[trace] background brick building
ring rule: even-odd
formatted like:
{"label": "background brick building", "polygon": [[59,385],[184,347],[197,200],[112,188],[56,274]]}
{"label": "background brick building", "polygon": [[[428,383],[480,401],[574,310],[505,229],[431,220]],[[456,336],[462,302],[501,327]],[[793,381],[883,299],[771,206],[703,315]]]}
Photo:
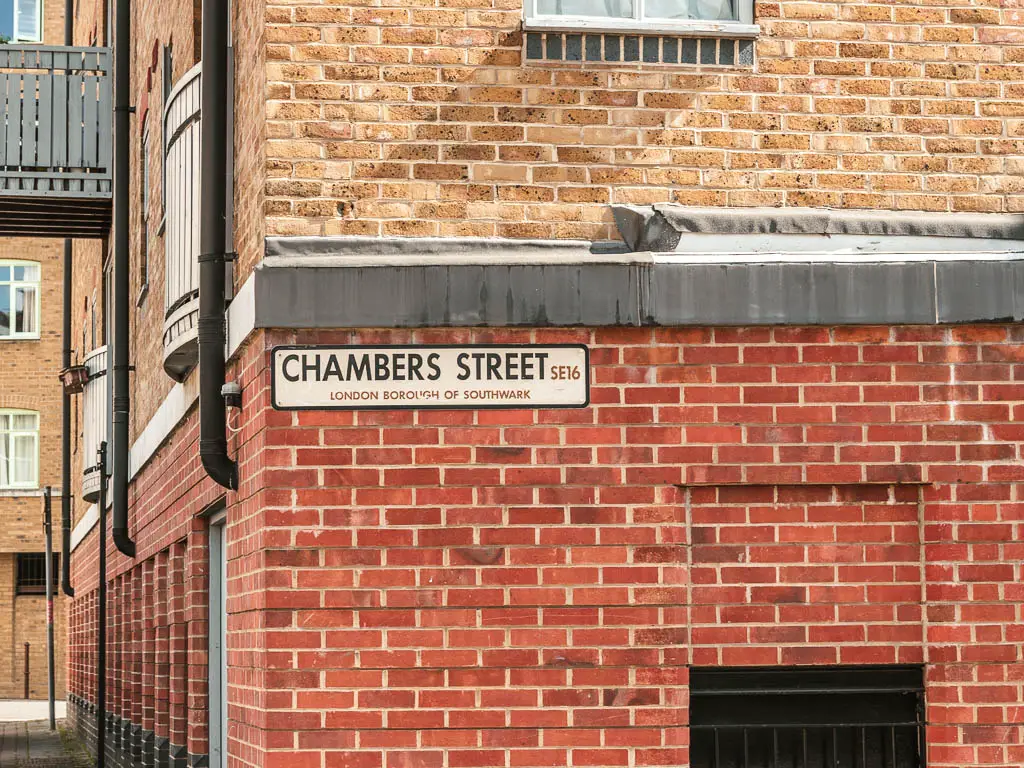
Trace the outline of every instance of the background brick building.
{"label": "background brick building", "polygon": [[[24,677],[25,643],[29,644],[29,693],[34,699],[47,697],[46,615],[45,594],[35,586],[18,582],[18,560],[21,555],[37,556],[44,552],[42,487],[53,486],[53,507],[57,523],[55,545],[59,550],[61,396],[57,375],[61,366],[62,251],[59,241],[39,238],[4,238],[0,240],[0,263],[15,260],[39,265],[40,310],[38,338],[18,339],[0,338],[0,411],[26,411],[38,414],[37,482],[30,487],[10,488],[0,484],[0,610],[4,617],[0,624],[0,698],[22,698],[25,690]],[[44,2],[40,4],[41,39],[45,44],[58,45],[63,41],[63,3]],[[63,697],[65,689],[64,602],[58,597],[55,601],[56,696]],[[22,574],[44,575],[33,561]]]}
{"label": "background brick building", "polygon": [[[155,116],[184,93],[200,54],[196,7],[136,3],[132,71],[132,420],[130,532],[138,548],[134,559],[110,550],[109,745],[125,764],[208,756],[213,765],[395,767],[709,765],[707,735],[723,715],[705,703],[723,667],[794,671],[875,664],[850,688],[897,671],[919,681],[901,684],[923,747],[900,736],[862,760],[940,766],[1022,764],[1020,442],[1019,142],[1021,14],[986,4],[757,3],[753,28],[524,26],[519,0],[391,0],[338,3],[233,3],[233,298],[228,311],[228,379],[241,385],[241,409],[229,409],[229,454],[238,461],[239,489],[226,492],[206,477],[198,457],[198,383],[184,313],[193,297],[174,282],[199,251],[182,245],[177,197],[161,195],[199,177],[164,160],[181,135]],[[590,405],[582,409],[286,411],[272,405],[271,349],[278,345],[558,344],[589,346]],[[76,724],[94,728],[96,518],[78,505],[69,668]],[[102,297],[104,246],[76,244],[75,338]],[[221,567],[227,598],[218,610]]]}

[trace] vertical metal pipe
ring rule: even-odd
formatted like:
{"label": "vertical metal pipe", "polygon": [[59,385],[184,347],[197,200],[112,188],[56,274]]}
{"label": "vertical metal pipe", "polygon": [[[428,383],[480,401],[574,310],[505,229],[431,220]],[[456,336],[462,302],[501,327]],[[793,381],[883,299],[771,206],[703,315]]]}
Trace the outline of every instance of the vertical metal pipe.
{"label": "vertical metal pipe", "polygon": [[135,543],[128,534],[128,482],[130,385],[129,336],[130,312],[129,250],[130,116],[133,109],[130,105],[131,11],[129,0],[117,0],[114,45],[114,94],[113,269],[113,321],[109,325],[113,333],[112,378],[112,538],[117,549],[129,557],[135,556]]}
{"label": "vertical metal pipe", "polygon": [[227,196],[227,154],[228,66],[228,0],[203,0],[202,9],[201,183],[200,242],[199,266],[200,278],[198,331],[199,350],[200,458],[209,476],[222,486],[234,490],[238,488],[237,464],[227,455],[226,410],[222,389],[225,382],[225,287]]}
{"label": "vertical metal pipe", "polygon": [[[105,768],[106,674],[106,537],[107,522],[106,501],[106,475],[101,471],[98,505],[99,509],[98,534],[98,547],[97,632],[97,672],[96,713],[97,743],[96,768]],[[107,442],[102,441],[98,449],[98,461],[100,467],[104,467],[106,463]]]}
{"label": "vertical metal pipe", "polygon": [[[75,594],[70,581],[71,499],[71,419],[70,396],[67,392],[62,392],[61,493],[61,584],[63,592],[70,598]],[[64,239],[63,264],[62,368],[69,368],[71,361],[72,260],[73,254],[72,239]],[[73,45],[74,15],[74,0],[65,0],[64,9],[64,44],[69,47]]]}
{"label": "vertical metal pipe", "polygon": [[30,693],[30,686],[29,682],[30,678],[30,662],[29,658],[30,652],[30,643],[26,642],[24,644],[24,668],[23,672],[24,680],[24,699],[28,700]]}
{"label": "vertical metal pipe", "polygon": [[49,726],[50,731],[55,730],[55,671],[54,648],[54,607],[53,556],[52,509],[51,489],[48,485],[44,490],[45,567],[46,613],[47,641],[47,679]]}
{"label": "vertical metal pipe", "polygon": [[[62,391],[61,479],[61,583],[63,592],[70,597],[74,597],[74,590],[70,584],[71,524],[71,403],[69,393]],[[72,241],[66,239],[64,243],[63,280],[62,367],[66,369],[71,365],[71,317],[72,295]],[[67,20],[64,39],[68,40]]]}

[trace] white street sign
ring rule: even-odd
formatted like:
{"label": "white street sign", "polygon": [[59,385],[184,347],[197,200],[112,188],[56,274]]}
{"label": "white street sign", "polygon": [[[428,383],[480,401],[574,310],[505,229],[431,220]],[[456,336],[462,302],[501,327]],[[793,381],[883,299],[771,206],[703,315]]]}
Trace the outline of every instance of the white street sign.
{"label": "white street sign", "polygon": [[453,346],[423,345],[419,346],[279,346],[272,350],[272,403],[276,409],[468,409],[574,408],[589,405],[589,349],[582,345],[467,345]]}

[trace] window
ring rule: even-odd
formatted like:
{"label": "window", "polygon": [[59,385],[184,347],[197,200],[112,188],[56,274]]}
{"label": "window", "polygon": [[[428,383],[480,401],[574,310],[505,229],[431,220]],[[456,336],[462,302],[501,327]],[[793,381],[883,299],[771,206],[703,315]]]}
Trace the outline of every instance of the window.
{"label": "window", "polygon": [[32,488],[38,486],[38,444],[39,422],[38,412],[6,409],[0,411],[0,488]]}
{"label": "window", "polygon": [[838,667],[690,669],[691,768],[750,768],[766,766],[797,768],[919,768],[924,765],[923,674],[920,667]]}
{"label": "window", "polygon": [[0,260],[0,339],[39,338],[40,291],[39,293],[40,267],[36,262]]}
{"label": "window", "polygon": [[150,156],[149,133],[147,129],[143,135],[140,155],[141,171],[140,207],[141,211],[140,246],[140,259],[139,263],[140,289],[137,303],[142,304],[148,290],[148,259],[149,237],[149,210],[150,198],[149,194],[150,174]]}
{"label": "window", "polygon": [[41,42],[42,0],[0,0],[0,37],[6,42],[20,43],[25,42]]}
{"label": "window", "polygon": [[[46,595],[46,580],[45,553],[18,553],[16,561],[16,594],[23,595],[35,594]],[[59,581],[59,554],[53,553],[51,561],[51,575],[54,591]]]}
{"label": "window", "polygon": [[526,29],[617,31],[648,31],[661,32],[706,30],[712,27],[719,30],[733,29],[738,34],[751,34],[757,31],[753,24],[753,0],[526,0]]}
{"label": "window", "polygon": [[[170,95],[173,88],[173,44],[163,45],[161,66],[162,82],[162,97],[163,103],[161,111],[161,116],[165,112],[170,99]],[[161,218],[166,217],[167,177],[166,168],[162,167],[161,180]],[[165,222],[161,221],[161,229]]]}
{"label": "window", "polygon": [[96,348],[97,344],[96,337],[96,332],[97,320],[96,316],[97,298],[97,291],[94,289],[90,306],[89,321],[89,344],[88,348],[90,351]]}

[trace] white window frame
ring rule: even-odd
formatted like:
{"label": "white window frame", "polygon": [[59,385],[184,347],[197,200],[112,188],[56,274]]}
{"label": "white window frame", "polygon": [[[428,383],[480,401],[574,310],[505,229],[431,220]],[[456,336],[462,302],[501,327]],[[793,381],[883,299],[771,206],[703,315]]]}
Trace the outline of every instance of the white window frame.
{"label": "white window frame", "polygon": [[19,0],[13,0],[14,12],[12,44],[27,43],[37,43],[42,42],[43,28],[43,0],[35,0],[36,20],[36,25],[37,35],[33,37],[22,36],[19,32],[18,25],[18,4]]}
{"label": "white window frame", "polygon": [[140,191],[141,195],[140,204],[141,219],[140,234],[140,255],[139,270],[142,281],[140,286],[136,304],[140,307],[147,296],[149,287],[149,273],[150,269],[149,260],[149,229],[150,217],[149,213],[150,199],[150,135],[148,125],[144,131],[140,151],[140,166],[141,176]]}
{"label": "white window frame", "polygon": [[537,10],[539,0],[524,0],[524,30],[529,31],[550,31],[573,32],[701,35],[731,37],[756,37],[761,30],[753,18],[754,0],[732,0],[737,4],[739,20],[688,20],[682,21],[647,17],[645,10],[647,0],[634,0],[634,17],[630,19],[620,19],[601,17],[540,14]]}
{"label": "white window frame", "polygon": [[39,412],[25,409],[0,409],[0,415],[5,415],[10,417],[30,415],[35,417],[35,430],[14,430],[13,426],[5,431],[0,431],[0,440],[7,442],[4,455],[10,459],[14,454],[14,437],[32,436],[34,448],[33,453],[33,475],[31,480],[16,483],[10,480],[11,471],[8,471],[8,481],[0,485],[1,489],[31,489],[38,488],[39,482],[39,447],[40,419]]}
{"label": "white window frame", "polygon": [[[0,259],[0,267],[7,267],[11,268],[10,280],[0,280],[0,292],[7,292],[11,314],[9,318],[10,328],[9,333],[0,335],[0,342],[6,341],[33,340],[40,338],[41,326],[41,298],[42,266],[39,262],[23,260]],[[14,298],[15,288],[20,285],[34,286],[35,290],[35,309],[36,327],[32,332],[16,331],[16,310]],[[35,281],[23,280],[15,281],[13,275],[14,267],[35,267],[39,276]]]}

